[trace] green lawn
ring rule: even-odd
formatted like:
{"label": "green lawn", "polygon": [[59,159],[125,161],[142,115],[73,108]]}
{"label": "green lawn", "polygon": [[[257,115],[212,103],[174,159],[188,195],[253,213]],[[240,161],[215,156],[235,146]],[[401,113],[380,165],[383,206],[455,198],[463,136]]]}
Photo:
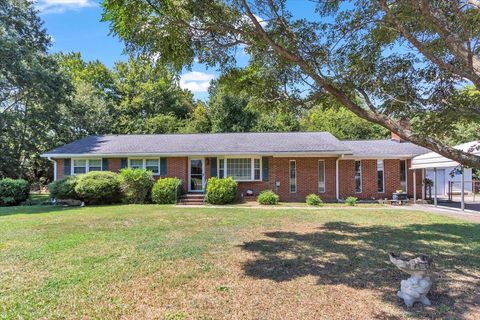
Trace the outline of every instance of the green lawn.
{"label": "green lawn", "polygon": [[[401,210],[386,210],[379,207],[350,209],[344,208],[309,210],[298,209],[212,208],[185,208],[151,205],[125,205],[76,208],[45,206],[28,206],[0,208],[0,319],[305,319],[374,319],[433,318],[474,319],[479,310],[480,225],[426,213]],[[387,254],[391,251],[409,253],[428,253],[435,259],[437,284],[432,291],[432,308],[417,306],[407,311],[395,295],[401,279],[407,277],[389,263]]]}

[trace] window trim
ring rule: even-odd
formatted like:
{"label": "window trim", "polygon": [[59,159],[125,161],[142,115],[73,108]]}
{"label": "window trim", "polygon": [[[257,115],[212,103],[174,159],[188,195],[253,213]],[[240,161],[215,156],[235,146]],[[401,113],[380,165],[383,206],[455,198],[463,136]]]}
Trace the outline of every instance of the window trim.
{"label": "window trim", "polygon": [[[289,169],[288,173],[289,177],[289,192],[292,193],[297,193],[298,189],[297,180],[297,171],[296,160],[289,160]],[[294,183],[295,189],[296,190],[292,191],[292,185],[291,168],[291,164],[294,163],[295,165],[295,174]]]}
{"label": "window trim", "polygon": [[[354,169],[354,173],[355,193],[358,194],[362,193],[363,191],[363,185],[362,168],[362,160],[355,160]],[[360,164],[359,168],[360,186],[360,191],[357,191],[356,186],[356,179],[357,175],[356,166],[356,162],[359,162]]]}
{"label": "window trim", "polygon": [[132,158],[128,158],[128,164],[127,162],[128,168],[131,168],[131,160],[142,160],[142,169],[148,170],[146,168],[146,161],[149,160],[157,160],[158,162],[158,171],[157,173],[153,172],[152,173],[153,176],[160,176],[161,166],[161,162],[160,158],[154,157],[149,157],[145,158],[141,157],[130,157]]}
{"label": "window trim", "polygon": [[[75,167],[79,167],[80,166],[75,166],[75,161],[78,160],[84,160],[86,161],[85,166],[85,173],[91,172],[90,171],[90,160],[96,160],[100,161],[100,170],[98,171],[103,171],[103,162],[102,164],[103,159],[101,158],[71,158],[71,169],[70,167],[71,174],[72,176],[81,174],[83,173],[75,173],[74,171]],[[94,170],[97,171],[99,170]]]}
{"label": "window trim", "polygon": [[[377,170],[377,193],[385,193],[385,164],[384,159],[377,159],[377,164],[376,162]],[[382,163],[382,191],[378,191],[378,174],[380,170],[379,169],[378,164],[380,160]]]}
{"label": "window trim", "polygon": [[[317,178],[318,186],[318,192],[321,193],[326,193],[326,161],[324,160],[318,160],[317,171],[318,169],[318,180]],[[323,164],[323,182],[324,186],[323,191],[320,191],[320,162],[324,163]]]}
{"label": "window trim", "polygon": [[[228,160],[231,159],[250,159],[251,166],[250,179],[243,179],[241,180],[233,179],[237,182],[259,182],[263,181],[262,178],[262,170],[263,166],[262,157],[258,156],[226,156],[222,157],[217,157],[217,176],[221,175],[220,174],[220,160],[224,160],[223,177],[229,177],[228,172]],[[260,174],[259,179],[255,179],[255,159],[259,160],[260,164]]]}

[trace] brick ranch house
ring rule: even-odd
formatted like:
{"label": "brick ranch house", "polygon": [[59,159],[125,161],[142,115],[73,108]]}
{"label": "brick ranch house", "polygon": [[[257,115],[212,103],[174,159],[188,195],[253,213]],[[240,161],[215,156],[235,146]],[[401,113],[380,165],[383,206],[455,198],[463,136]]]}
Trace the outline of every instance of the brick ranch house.
{"label": "brick ranch house", "polygon": [[340,141],[328,132],[294,132],[290,133],[245,133],[189,134],[123,135],[90,136],[62,146],[42,155],[54,162],[54,180],[61,179],[67,176],[84,173],[95,170],[107,170],[116,172],[125,167],[150,169],[156,178],[167,177],[176,177],[182,180],[185,192],[204,193],[206,179],[215,176],[220,177],[231,176],[239,183],[238,196],[242,198],[247,190],[252,190],[255,195],[266,189],[271,189],[280,195],[281,201],[304,201],[306,196],[311,193],[319,194],[324,201],[336,201],[352,196],[367,200],[390,198],[396,190],[403,190],[413,197],[413,182],[416,181],[417,198],[421,196],[422,172],[418,171],[414,180],[413,172],[410,168],[412,157],[429,152],[426,149],[401,140],[395,134],[388,140]]}

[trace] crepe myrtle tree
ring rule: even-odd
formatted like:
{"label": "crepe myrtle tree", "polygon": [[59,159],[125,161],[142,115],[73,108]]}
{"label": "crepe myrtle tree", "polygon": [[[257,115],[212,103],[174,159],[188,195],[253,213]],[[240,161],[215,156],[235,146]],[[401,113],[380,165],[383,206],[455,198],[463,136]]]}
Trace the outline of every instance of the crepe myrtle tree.
{"label": "crepe myrtle tree", "polygon": [[407,140],[471,167],[480,167],[480,157],[451,148],[441,139],[457,121],[478,121],[480,117],[480,2],[473,0],[447,0],[443,1],[415,0],[399,0],[313,1],[302,3],[315,8],[308,17],[296,17],[291,8],[299,3],[283,0],[226,0],[222,1],[188,0],[181,1],[171,0],[103,0],[104,20],[110,22],[112,31],[124,40],[128,51],[148,56],[178,72],[185,67],[190,68],[195,61],[226,71],[236,67],[236,56],[240,50],[245,50],[250,58],[249,65],[256,65],[255,72],[283,81],[275,81],[268,90],[261,90],[273,100],[285,98],[313,104],[332,97],[360,117],[389,129]]}

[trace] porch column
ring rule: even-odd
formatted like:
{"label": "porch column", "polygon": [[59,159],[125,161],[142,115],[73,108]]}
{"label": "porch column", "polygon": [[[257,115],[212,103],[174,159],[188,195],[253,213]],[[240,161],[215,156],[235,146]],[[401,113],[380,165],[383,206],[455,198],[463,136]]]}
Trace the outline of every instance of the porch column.
{"label": "porch column", "polygon": [[433,185],[434,189],[434,204],[436,208],[438,204],[437,195],[437,168],[434,168],[434,187]]}
{"label": "porch column", "polygon": [[413,172],[413,200],[415,205],[416,203],[417,197],[416,192],[417,194],[416,183],[416,169],[414,169]]}
{"label": "porch column", "polygon": [[465,185],[464,168],[462,165],[461,170],[461,210],[464,211],[465,211],[465,189],[464,191]]}
{"label": "porch column", "polygon": [[425,187],[424,183],[425,175],[425,169],[422,169],[422,184],[421,182],[422,188],[422,200],[425,200]]}

